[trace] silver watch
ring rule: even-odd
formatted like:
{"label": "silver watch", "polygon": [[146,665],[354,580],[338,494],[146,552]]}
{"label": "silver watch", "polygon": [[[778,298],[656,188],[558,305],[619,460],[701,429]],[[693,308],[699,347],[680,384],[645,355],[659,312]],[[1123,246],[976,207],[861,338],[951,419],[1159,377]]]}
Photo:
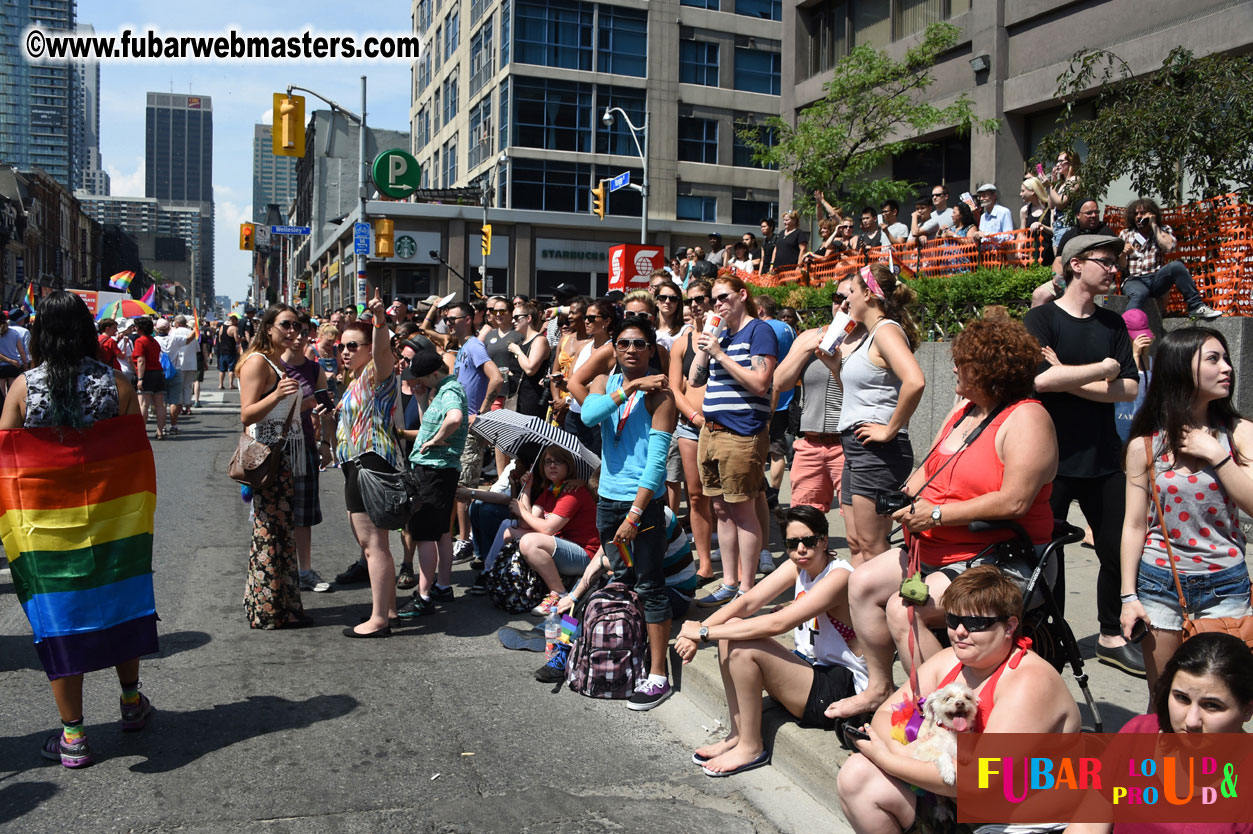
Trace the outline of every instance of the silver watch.
{"label": "silver watch", "polygon": [[931,518],[938,526],[941,522],[942,510],[940,506],[934,506],[931,514]]}
{"label": "silver watch", "polygon": [[699,639],[701,643],[708,643],[708,638],[709,628],[706,626],[701,626],[698,632]]}

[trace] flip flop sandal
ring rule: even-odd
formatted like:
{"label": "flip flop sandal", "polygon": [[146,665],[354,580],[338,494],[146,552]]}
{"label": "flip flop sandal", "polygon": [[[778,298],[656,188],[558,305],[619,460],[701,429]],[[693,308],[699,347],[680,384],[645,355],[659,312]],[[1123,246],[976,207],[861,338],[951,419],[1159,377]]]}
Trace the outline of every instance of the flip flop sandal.
{"label": "flip flop sandal", "polygon": [[753,760],[732,770],[719,772],[711,770],[707,767],[702,767],[703,772],[710,777],[716,778],[727,777],[735,775],[771,764],[771,751],[767,750]]}

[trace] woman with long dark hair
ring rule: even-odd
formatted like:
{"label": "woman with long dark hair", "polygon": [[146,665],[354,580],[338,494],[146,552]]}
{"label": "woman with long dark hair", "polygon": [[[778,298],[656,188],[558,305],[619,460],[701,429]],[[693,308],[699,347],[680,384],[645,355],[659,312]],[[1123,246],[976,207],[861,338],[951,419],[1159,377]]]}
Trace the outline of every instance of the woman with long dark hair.
{"label": "woman with long dark hair", "polygon": [[[1250,578],[1244,555],[1246,543],[1238,512],[1253,513],[1253,423],[1239,415],[1231,400],[1236,381],[1224,337],[1216,329],[1191,327],[1168,332],[1159,342],[1151,383],[1144,403],[1132,423],[1125,459],[1127,486],[1121,549],[1121,627],[1128,638],[1139,620],[1149,627],[1143,642],[1147,683],[1152,692],[1160,669],[1182,643],[1183,617],[1175,584],[1176,571],[1192,618],[1237,617],[1250,614]],[[1150,447],[1153,466],[1151,494],[1149,472]]]}
{"label": "woman with long dark hair", "polygon": [[253,492],[253,531],[243,605],[251,629],[272,629],[300,627],[310,623],[302,608],[293,508],[294,476],[306,477],[309,464],[304,436],[300,425],[302,402],[300,381],[283,368],[283,354],[294,346],[300,325],[298,313],[290,306],[279,302],[265,309],[252,344],[236,365],[240,385],[241,419],[247,431],[261,443],[273,444],[286,435],[276,479],[265,488]]}
{"label": "woman with long dark hair", "polygon": [[[70,293],[57,291],[41,299],[31,331],[33,368],[14,380],[0,417],[0,430],[46,427],[89,428],[97,422],[120,416],[140,414],[135,390],[124,376],[97,360],[98,344],[92,317],[82,299]],[[147,698],[139,693],[139,657],[157,650],[154,613],[143,623],[137,620],[113,627],[43,639],[44,646],[61,640],[62,649],[40,651],[64,728],[46,739],[40,754],[69,768],[88,765],[92,759],[83,728],[83,673],[114,665],[122,690],[122,730],[140,730],[154,711]],[[74,587],[95,588],[115,580],[118,568],[134,572],[143,548],[112,547],[95,549],[94,565],[86,576],[73,576],[73,570],[81,566],[56,561],[54,571],[43,577],[42,567],[50,561],[45,554],[19,554],[6,533],[6,543],[20,597],[25,583],[35,588],[36,595],[23,601],[33,609],[41,607],[33,603],[49,585],[63,595],[75,593]],[[92,638],[88,657],[74,657],[74,639]],[[151,471],[151,451],[145,440],[139,453],[146,453]],[[113,496],[107,483],[91,486]],[[151,575],[148,571],[146,593],[151,598]],[[42,488],[48,490],[52,481],[44,474]],[[74,548],[87,546],[89,542],[71,543]],[[44,655],[53,652],[58,656],[51,660]]]}

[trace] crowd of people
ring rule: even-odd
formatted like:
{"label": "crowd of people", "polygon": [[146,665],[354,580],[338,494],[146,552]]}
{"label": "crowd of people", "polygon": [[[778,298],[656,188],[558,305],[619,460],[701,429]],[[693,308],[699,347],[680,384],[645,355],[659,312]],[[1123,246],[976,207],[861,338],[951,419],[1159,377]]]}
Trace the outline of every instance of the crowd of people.
{"label": "crowd of people", "polygon": [[[323,520],[320,477],[338,467],[358,556],[334,584],[369,583],[370,614],[342,632],[353,639],[385,638],[408,621],[437,613],[455,599],[452,565],[471,561],[478,575],[460,594],[477,594],[502,550],[515,547],[545,587],[535,616],[570,612],[606,571],[635,590],[646,631],[648,666],[626,701],[632,710],[654,709],[671,696],[669,648],[688,663],[705,643],[716,644],[731,719],[728,737],[695,750],[692,760],[711,776],[728,776],[770,763],[760,726],[763,690],[805,725],[847,732],[855,754],[839,769],[840,803],[857,831],[901,830],[951,804],[957,790],[931,763],[908,756],[893,713],[958,679],[980,696],[975,727],[980,732],[1077,732],[1080,712],[1059,674],[1023,637],[1023,587],[1032,565],[1005,530],[971,531],[974,521],[1013,521],[1042,549],[1075,501],[1092,529],[1099,566],[1094,610],[1067,612],[1072,624],[1098,626],[1097,659],[1146,680],[1153,713],[1133,721],[1135,731],[1231,731],[1253,714],[1247,652],[1237,638],[1183,638],[1183,618],[1253,616],[1240,512],[1253,512],[1253,425],[1233,408],[1234,371],[1220,331],[1189,325],[1156,339],[1136,306],[1121,316],[1096,304],[1123,265],[1140,301],[1187,281],[1175,264],[1160,265],[1174,240],[1153,204],[1135,203],[1122,236],[1100,234],[1098,208],[1081,204],[1076,229],[1061,228],[1074,166],[1059,158],[1058,176],[1024,182],[1021,218],[1054,236],[1059,287],[1045,286],[1021,323],[995,307],[969,323],[952,344],[957,398],[934,439],[910,437],[909,426],[928,382],[917,360],[916,296],[898,268],[873,262],[840,283],[825,321],[846,317],[851,326],[809,325],[745,282],[742,274],[863,247],[952,232],[973,212],[949,209],[943,186],[904,223],[894,203],[862,212],[859,232],[826,201],[832,238],[811,252],[794,216],[722,249],[722,264],[677,259],[642,288],[589,300],[563,284],[550,302],[494,295],[482,303],[432,297],[414,309],[380,295],[318,321],[286,304],[272,304],[252,322],[202,323],[194,334],[185,319],[100,323],[96,355],[76,357],[81,393],[111,386],[124,407],[155,416],[157,438],[172,436],[216,355],[220,387],[240,386],[240,417],[251,437],[278,450],[277,476],[250,494],[253,531],[243,608],[252,629],[300,628],[312,624],[300,592],[331,590],[312,565],[312,529]],[[45,391],[44,300],[36,324],[30,370],[15,378],[0,423],[7,428],[57,420],[62,385]],[[511,412],[568,430],[567,439],[514,455],[484,437],[494,412]],[[407,470],[416,472],[417,509],[397,524],[380,521],[378,492]],[[1012,216],[985,185],[971,236],[1011,230]],[[1226,703],[1228,719],[1185,706],[1181,691]],[[831,511],[843,515],[847,555],[828,537]],[[1043,578],[1065,599],[1066,566],[1057,561]],[[75,706],[58,695],[68,745]],[[786,558],[777,564],[769,545],[776,523]],[[899,687],[892,670],[898,658],[911,679]],[[398,565],[390,535],[401,527]],[[794,652],[775,639],[792,632]]]}

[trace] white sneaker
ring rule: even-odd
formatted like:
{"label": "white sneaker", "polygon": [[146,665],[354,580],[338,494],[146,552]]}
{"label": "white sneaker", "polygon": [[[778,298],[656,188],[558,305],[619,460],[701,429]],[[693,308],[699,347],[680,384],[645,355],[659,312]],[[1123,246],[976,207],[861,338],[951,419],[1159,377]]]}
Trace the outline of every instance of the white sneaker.
{"label": "white sneaker", "polygon": [[331,584],[323,580],[315,570],[311,569],[307,571],[299,571],[299,586],[302,591],[310,591],[318,593],[323,593],[332,591],[333,589]]}
{"label": "white sneaker", "polygon": [[758,572],[765,574],[770,574],[775,568],[772,552],[764,548],[760,553],[759,560],[759,565]]}

